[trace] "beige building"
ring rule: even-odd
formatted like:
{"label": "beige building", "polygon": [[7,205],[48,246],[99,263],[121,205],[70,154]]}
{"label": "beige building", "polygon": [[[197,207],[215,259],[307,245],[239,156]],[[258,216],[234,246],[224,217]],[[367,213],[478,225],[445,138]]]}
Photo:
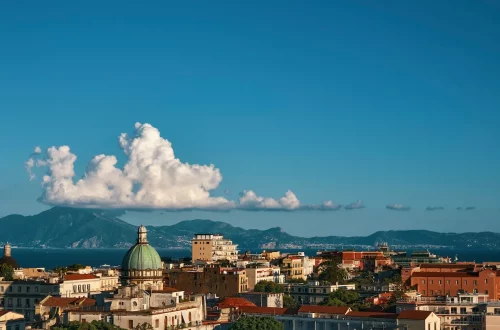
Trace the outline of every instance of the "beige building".
{"label": "beige building", "polygon": [[402,311],[397,317],[397,323],[398,327],[407,330],[439,330],[441,327],[441,321],[439,317],[435,313],[428,311]]}
{"label": "beige building", "polygon": [[238,254],[237,245],[228,239],[224,239],[222,235],[216,234],[196,234],[192,241],[192,258],[193,262],[199,260],[215,262],[221,260],[227,260],[231,262],[236,262],[238,259]]}
{"label": "beige building", "polygon": [[265,281],[269,281],[281,284],[285,282],[285,276],[280,273],[280,267],[254,267],[250,266],[246,268],[246,274],[248,278],[248,290],[253,290],[255,286],[258,282]]}
{"label": "beige building", "polygon": [[0,310],[0,330],[24,330],[26,325],[26,323],[23,315],[19,313],[16,313],[11,311],[3,310],[5,311]]}

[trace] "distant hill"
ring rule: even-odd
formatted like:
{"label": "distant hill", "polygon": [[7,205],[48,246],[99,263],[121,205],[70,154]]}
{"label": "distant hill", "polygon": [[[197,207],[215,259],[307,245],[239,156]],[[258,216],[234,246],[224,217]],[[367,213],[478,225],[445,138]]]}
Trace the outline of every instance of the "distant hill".
{"label": "distant hill", "polygon": [[[278,227],[262,230],[251,229],[247,230],[222,222],[207,220],[186,220],[170,226],[148,226],[148,239],[152,245],[158,248],[185,249],[190,247],[190,241],[195,233],[220,233],[238,243],[241,250],[262,248],[273,249],[308,249],[369,248],[381,242],[385,242],[397,248],[411,249],[444,247],[455,248],[500,249],[500,234],[490,232],[468,233],[440,233],[423,230],[379,231],[369,236],[349,237],[335,236],[307,238],[289,235]],[[0,218],[0,242],[9,242],[16,246],[31,247],[75,248],[125,248],[135,243],[137,227],[118,218],[115,214],[106,211],[55,207],[33,216],[11,215]]]}

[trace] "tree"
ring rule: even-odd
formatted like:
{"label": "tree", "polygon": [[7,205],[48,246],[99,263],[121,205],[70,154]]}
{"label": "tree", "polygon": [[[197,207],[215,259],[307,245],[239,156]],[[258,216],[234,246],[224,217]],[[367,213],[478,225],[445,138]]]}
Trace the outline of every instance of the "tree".
{"label": "tree", "polygon": [[254,290],[256,292],[283,292],[283,286],[272,281],[260,281],[255,285]]}
{"label": "tree", "polygon": [[301,278],[295,278],[297,279],[289,278],[291,279],[287,279],[287,283],[302,284],[304,284],[308,282],[305,279]]}
{"label": "tree", "polygon": [[298,302],[293,299],[294,298],[289,295],[284,295],[283,298],[283,307],[286,308],[297,308],[299,307]]}
{"label": "tree", "polygon": [[7,281],[12,281],[14,278],[14,270],[11,265],[6,264],[2,264],[1,266],[0,264],[0,277],[2,277]]}
{"label": "tree", "polygon": [[280,322],[273,318],[269,317],[246,317],[242,316],[228,329],[233,330],[284,330],[283,326]]}
{"label": "tree", "polygon": [[340,267],[339,263],[334,260],[326,261],[322,263],[318,266],[318,270],[319,274],[318,279],[322,281],[327,281],[331,283],[343,283],[347,280],[348,276],[346,270]]}
{"label": "tree", "polygon": [[357,309],[359,303],[360,297],[358,293],[352,290],[348,290],[341,288],[329,294],[327,298],[320,305],[337,306],[348,306],[353,309]]}

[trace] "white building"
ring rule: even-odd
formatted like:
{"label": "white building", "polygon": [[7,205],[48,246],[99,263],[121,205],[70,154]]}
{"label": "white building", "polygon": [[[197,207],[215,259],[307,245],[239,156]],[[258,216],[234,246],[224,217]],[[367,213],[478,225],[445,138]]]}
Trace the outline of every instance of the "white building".
{"label": "white building", "polygon": [[264,281],[268,281],[280,284],[282,284],[285,282],[285,278],[284,274],[280,274],[280,267],[253,267],[251,266],[246,268],[246,273],[248,280],[248,290],[253,290],[255,286],[258,282]]}
{"label": "white building", "polygon": [[206,305],[204,295],[197,295],[188,297],[184,296],[184,292],[168,288],[161,290],[146,291],[139,289],[138,285],[121,287],[116,294],[111,298],[106,300],[105,306],[97,306],[94,308],[86,308],[78,310],[71,310],[67,312],[67,321],[90,322],[97,320],[104,320],[124,329],[132,329],[139,324],[148,323],[156,330],[161,330],[173,328],[194,329],[212,329],[212,326],[204,326],[202,323],[206,315]]}
{"label": "white building", "polygon": [[109,291],[117,288],[119,280],[118,276],[107,276],[99,277],[92,274],[68,274],[64,276],[63,281],[59,284],[60,288],[60,295],[63,297],[87,297],[91,294],[98,293],[102,291]]}

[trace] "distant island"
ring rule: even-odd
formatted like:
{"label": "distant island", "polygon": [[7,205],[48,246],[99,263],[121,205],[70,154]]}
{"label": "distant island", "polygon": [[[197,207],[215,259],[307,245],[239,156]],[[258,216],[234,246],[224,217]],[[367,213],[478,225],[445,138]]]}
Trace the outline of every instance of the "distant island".
{"label": "distant island", "polygon": [[[378,243],[385,242],[397,249],[417,249],[434,248],[500,250],[500,234],[491,232],[463,233],[441,233],[423,230],[378,231],[368,236],[346,237],[339,236],[313,237],[306,238],[290,235],[278,227],[262,230],[251,229],[247,230],[224,222],[198,219],[196,220],[186,220],[170,226],[148,226],[148,238],[151,244],[157,248],[190,249],[192,236],[198,232],[219,233],[239,244],[240,250],[251,249],[342,249],[349,248],[364,249],[373,248]],[[33,216],[11,215],[0,218],[0,242],[9,242],[18,247],[53,248],[129,248],[136,234],[137,227],[122,220],[107,211],[55,207]]]}

